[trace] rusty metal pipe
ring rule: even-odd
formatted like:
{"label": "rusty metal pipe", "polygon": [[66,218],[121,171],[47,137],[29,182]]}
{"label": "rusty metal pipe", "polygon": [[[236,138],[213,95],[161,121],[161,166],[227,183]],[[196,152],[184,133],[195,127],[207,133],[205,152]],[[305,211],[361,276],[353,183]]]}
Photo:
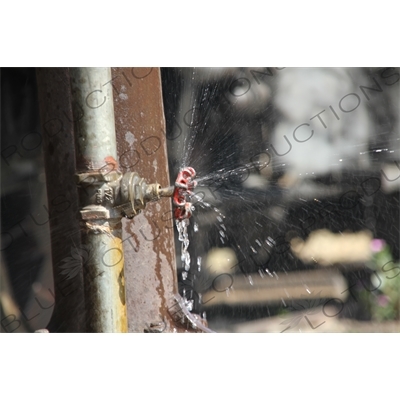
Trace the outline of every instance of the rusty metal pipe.
{"label": "rusty metal pipe", "polygon": [[[125,256],[126,289],[129,332],[177,332],[186,331],[175,321],[177,308],[174,296],[178,291],[174,238],[174,227],[171,200],[162,199],[156,202],[150,202],[141,214],[132,219],[123,219],[123,241]],[[113,76],[114,102],[118,152],[121,168],[124,173],[134,171],[149,182],[158,182],[163,189],[170,186],[169,178],[165,124],[161,85],[160,68],[112,68]],[[170,192],[172,197],[173,187]]]}
{"label": "rusty metal pipe", "polygon": [[127,332],[128,328],[127,321],[125,295],[124,262],[121,234],[121,218],[114,212],[113,201],[117,194],[121,174],[118,167],[116,144],[112,85],[108,84],[111,80],[111,68],[70,68],[71,88],[75,126],[76,165],[78,173],[82,235],[82,241],[90,253],[90,257],[84,269],[84,278],[86,313],[86,331],[91,332]]}

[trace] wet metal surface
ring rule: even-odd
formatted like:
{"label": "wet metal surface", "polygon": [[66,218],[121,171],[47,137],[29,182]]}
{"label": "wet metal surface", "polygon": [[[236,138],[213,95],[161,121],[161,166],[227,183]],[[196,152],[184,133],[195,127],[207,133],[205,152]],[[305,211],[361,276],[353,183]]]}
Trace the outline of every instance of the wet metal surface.
{"label": "wet metal surface", "polygon": [[[177,291],[175,252],[174,243],[174,228],[171,201],[168,197],[147,205],[146,209],[132,220],[123,219],[122,223],[128,321],[129,332],[170,332],[183,330],[176,326],[170,311],[176,304],[173,296]],[[136,172],[149,183],[158,183],[163,187],[169,187],[169,179],[164,114],[162,100],[160,72],[158,68],[113,68],[112,72],[117,143],[118,161],[122,172]]]}

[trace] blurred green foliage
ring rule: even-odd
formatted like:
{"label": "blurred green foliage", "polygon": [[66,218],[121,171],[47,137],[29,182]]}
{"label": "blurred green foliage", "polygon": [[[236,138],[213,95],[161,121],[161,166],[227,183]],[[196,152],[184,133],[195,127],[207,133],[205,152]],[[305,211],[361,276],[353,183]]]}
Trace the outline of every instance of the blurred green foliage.
{"label": "blurred green foliage", "polygon": [[370,292],[371,294],[370,302],[372,318],[378,321],[391,320],[400,320],[400,264],[399,260],[394,260],[389,247],[385,243],[382,249],[376,253],[368,265],[374,272],[371,277],[371,284],[372,288],[377,288]]}

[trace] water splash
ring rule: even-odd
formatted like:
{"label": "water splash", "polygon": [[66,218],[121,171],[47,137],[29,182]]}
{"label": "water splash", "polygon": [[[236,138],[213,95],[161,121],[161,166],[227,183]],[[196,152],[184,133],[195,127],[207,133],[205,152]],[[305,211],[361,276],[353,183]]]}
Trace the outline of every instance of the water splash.
{"label": "water splash", "polygon": [[[191,313],[191,310],[188,309],[188,304],[187,300],[186,300],[179,295],[175,295],[174,297],[184,315],[187,320],[189,320],[192,325],[197,328],[204,332],[209,333],[216,333],[216,332],[210,329],[203,324],[199,319],[199,318]],[[203,317],[205,317],[205,313],[203,313]]]}
{"label": "water splash", "polygon": [[181,249],[181,258],[182,264],[184,271],[182,274],[183,281],[187,279],[189,269],[190,269],[191,258],[188,249],[190,242],[189,240],[187,228],[190,224],[189,219],[185,219],[180,221],[178,220],[175,221],[178,233],[178,241],[182,242]]}
{"label": "water splash", "polygon": [[[185,244],[185,226],[178,228],[182,250],[183,278],[187,278],[191,260],[184,253],[190,251],[192,258],[198,262],[190,272],[206,274],[208,266],[202,269],[199,260],[213,247],[231,247],[243,261],[236,269],[246,275],[251,274],[276,281],[299,267],[298,262],[291,255],[289,242],[293,231],[307,236],[319,223],[337,231],[360,226],[361,214],[355,217],[348,210],[347,200],[354,191],[364,196],[365,187],[379,180],[372,168],[363,172],[366,159],[378,163],[397,160],[398,155],[382,154],[394,152],[393,134],[378,134],[368,150],[364,136],[352,142],[338,130],[345,118],[349,118],[355,127],[366,115],[355,118],[366,103],[360,92],[363,103],[353,112],[332,118],[330,104],[337,110],[344,93],[338,94],[335,79],[341,81],[343,74],[333,75],[327,70],[312,70],[308,71],[310,81],[301,69],[301,78],[287,88],[298,87],[296,83],[315,88],[314,73],[318,73],[321,83],[324,73],[332,88],[322,92],[303,89],[312,102],[301,101],[287,95],[292,102],[282,101],[285,75],[298,73],[279,69],[267,74],[265,70],[247,70],[228,71],[225,78],[213,79],[198,68],[176,75],[183,93],[170,113],[170,124],[175,140],[170,142],[171,153],[175,155],[173,168],[181,168],[186,165],[193,165],[200,176],[197,180],[199,186],[206,194],[204,199],[194,194],[196,209],[192,240],[198,242],[190,249]],[[291,106],[291,113],[311,107],[295,119],[295,126],[285,122],[286,114],[277,118],[276,110]],[[332,95],[324,107],[322,117],[328,127],[323,126],[320,118],[314,115],[320,110],[314,101],[318,98]],[[258,89],[271,85],[271,107],[258,97]],[[234,84],[250,82],[248,96],[242,95]],[[352,93],[352,84],[365,83],[361,73],[354,81],[343,79],[350,85],[345,93]],[[316,134],[308,139],[306,124],[298,125],[308,121]],[[321,135],[327,139],[322,146],[317,140]],[[278,86],[273,83],[281,74],[282,80]],[[352,97],[345,97],[342,107]],[[218,213],[220,208],[228,217]],[[385,86],[382,95],[389,91]],[[259,82],[260,73],[264,80]],[[358,208],[359,202],[353,202]]]}

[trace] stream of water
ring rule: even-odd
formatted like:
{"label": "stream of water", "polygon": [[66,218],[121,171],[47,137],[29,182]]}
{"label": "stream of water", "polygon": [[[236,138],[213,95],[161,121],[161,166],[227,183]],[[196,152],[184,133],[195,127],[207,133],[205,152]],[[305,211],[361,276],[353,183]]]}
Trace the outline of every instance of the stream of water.
{"label": "stream of water", "polygon": [[[197,172],[195,193],[188,200],[194,205],[191,219],[176,222],[181,259],[180,271],[181,291],[192,312],[201,313],[206,309],[212,321],[218,325],[218,319],[241,320],[243,301],[225,318],[210,306],[214,301],[220,308],[224,304],[218,294],[220,290],[227,295],[241,282],[240,276],[246,277],[249,286],[255,286],[256,277],[276,281],[294,271],[316,269],[315,263],[304,263],[291,252],[291,239],[298,238],[305,240],[314,231],[324,229],[335,232],[370,230],[376,238],[385,238],[398,259],[399,229],[390,223],[391,215],[398,212],[399,161],[398,112],[398,90],[387,83],[381,70],[354,69],[229,69],[225,70],[187,69],[164,70],[164,84],[175,97],[165,97],[167,125],[170,132],[169,145],[171,180],[182,167],[193,167]],[[253,306],[250,319],[274,314],[293,300],[289,295]],[[204,295],[211,290],[218,295],[205,306]],[[361,312],[354,303],[346,312],[351,317]],[[365,89],[373,86],[375,81],[380,82],[382,93]],[[356,278],[350,273],[344,276],[350,283]],[[304,296],[312,294],[305,283]]]}

